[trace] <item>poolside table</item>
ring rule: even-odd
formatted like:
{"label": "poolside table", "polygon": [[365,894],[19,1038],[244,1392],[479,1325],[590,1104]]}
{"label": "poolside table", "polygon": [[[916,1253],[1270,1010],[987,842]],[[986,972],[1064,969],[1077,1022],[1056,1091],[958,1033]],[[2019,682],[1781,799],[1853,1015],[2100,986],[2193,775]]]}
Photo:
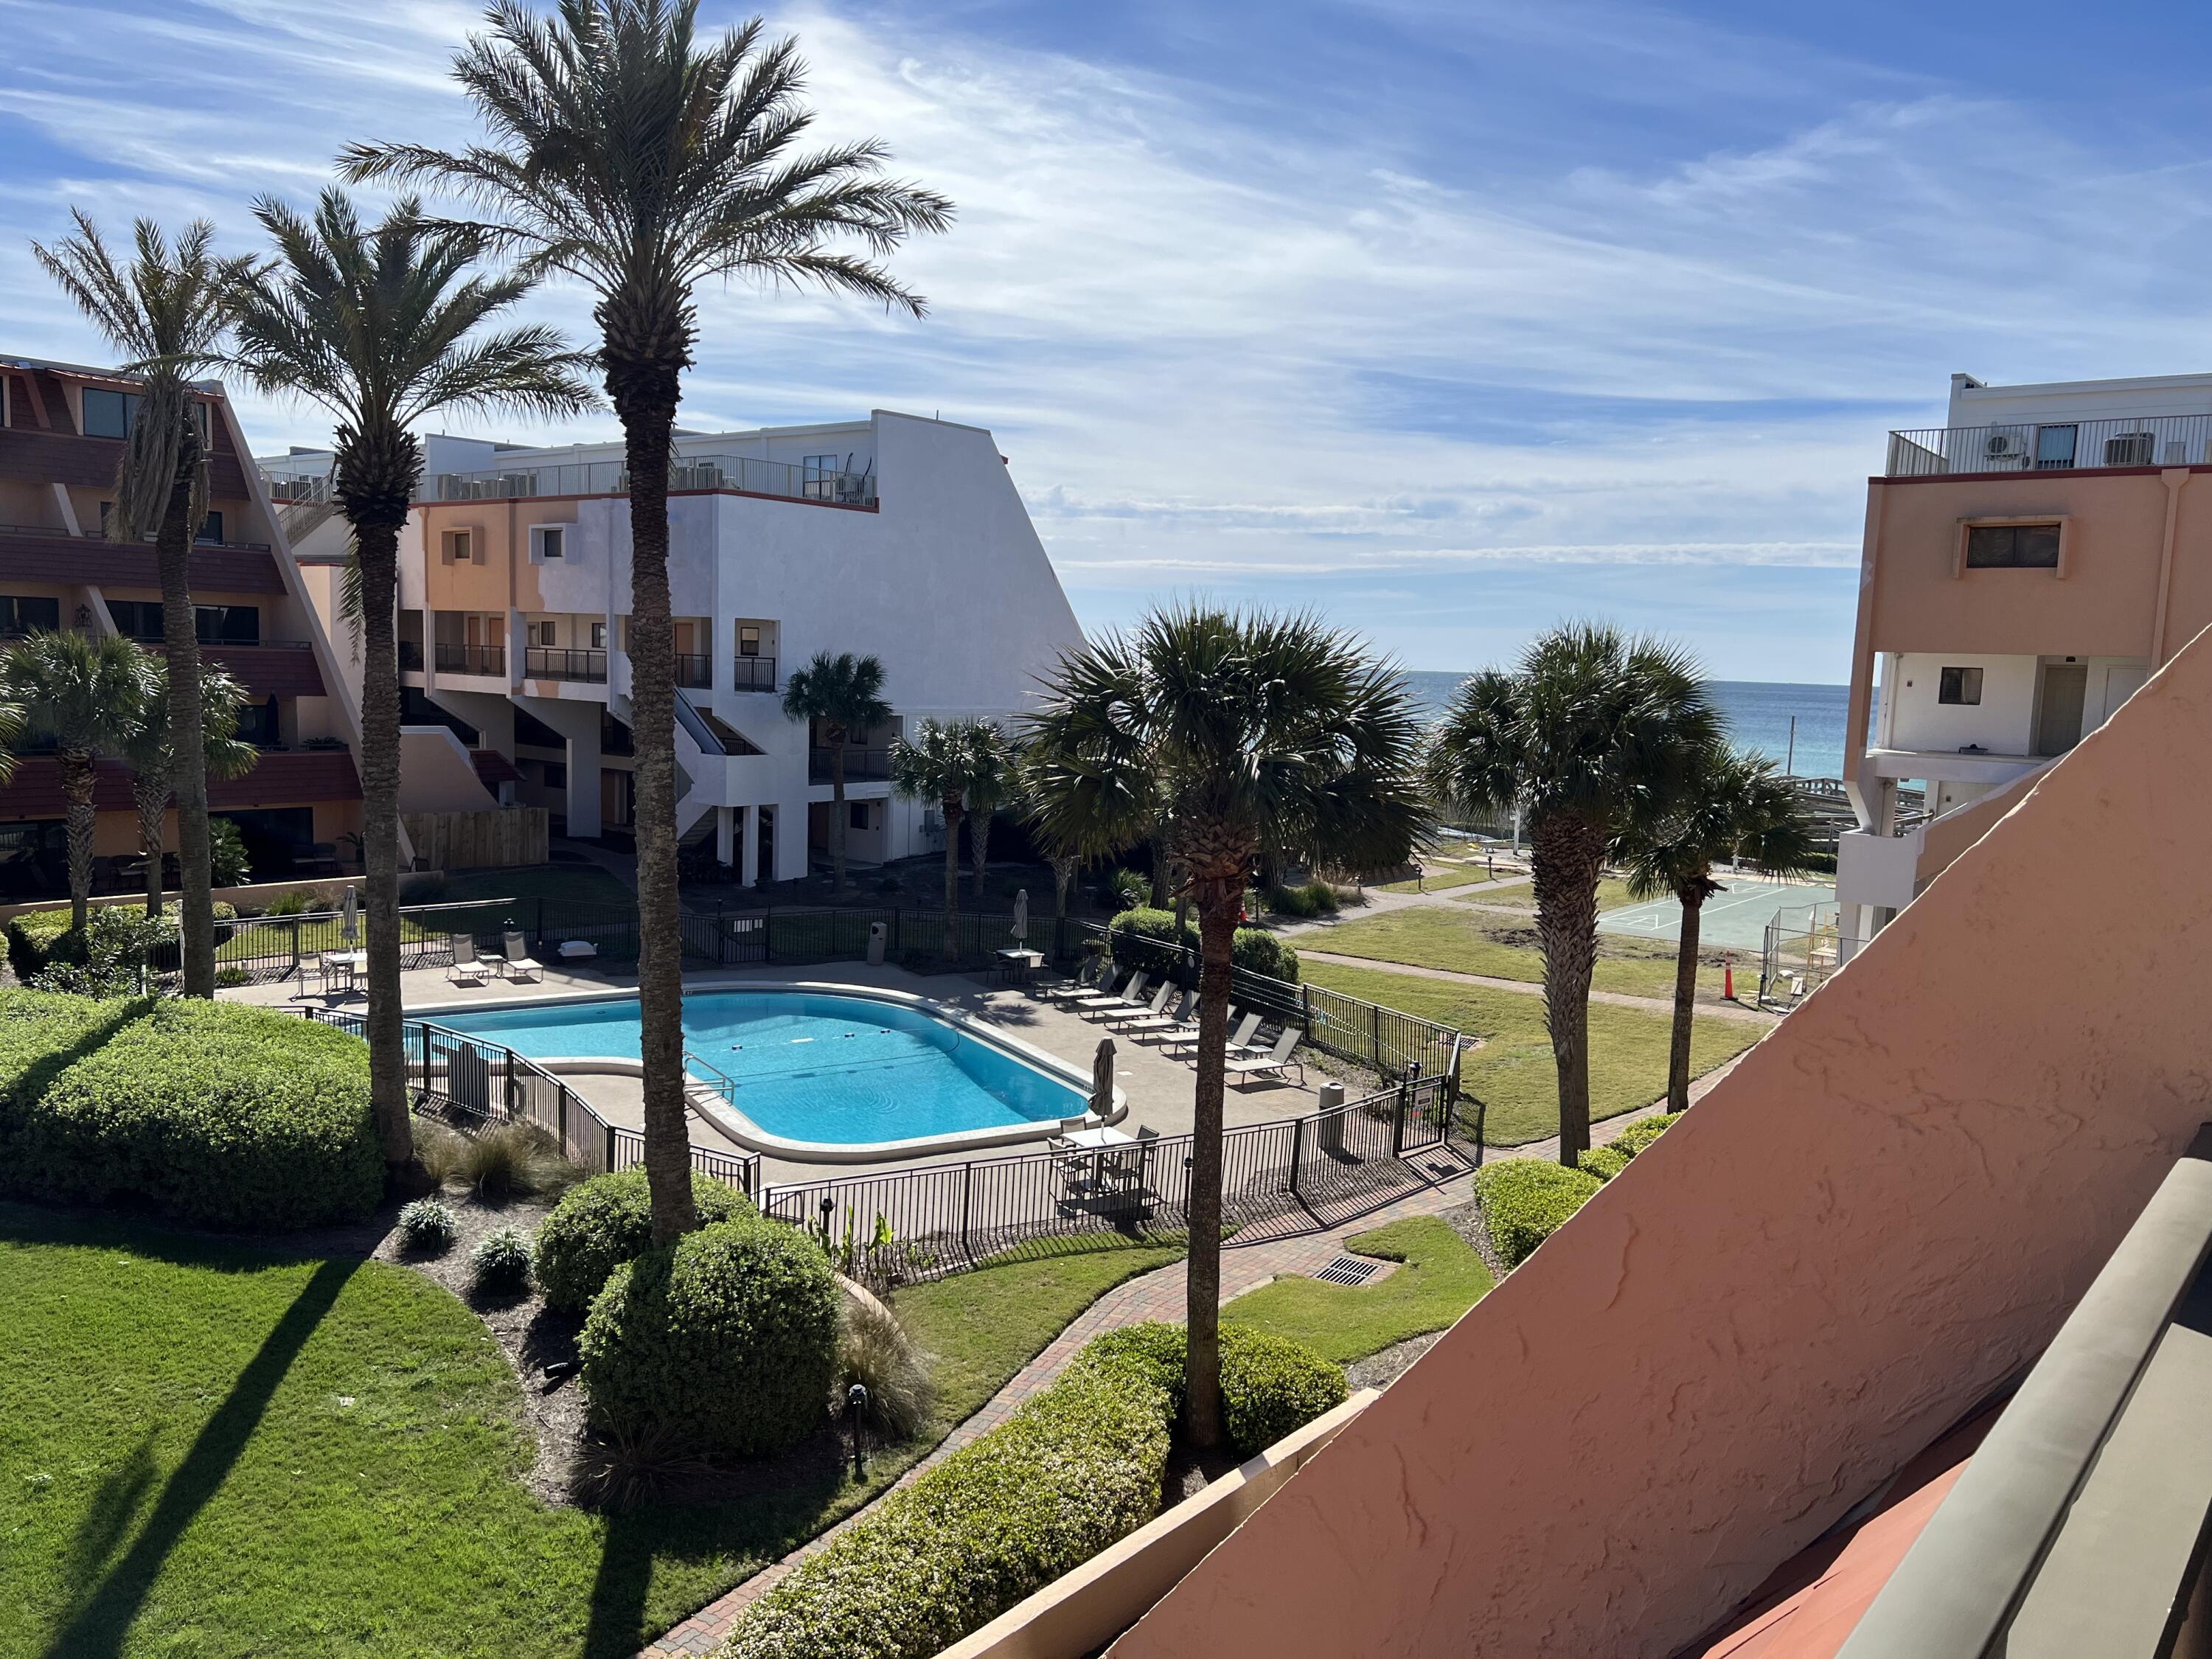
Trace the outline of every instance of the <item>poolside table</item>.
{"label": "poolside table", "polygon": [[350,994],[356,988],[357,975],[366,969],[366,950],[323,953],[324,994],[326,998],[333,994],[335,978],[343,974],[345,994]]}
{"label": "poolside table", "polygon": [[1015,947],[998,950],[995,953],[999,974],[1012,984],[1026,985],[1031,975],[1044,963],[1045,958],[1042,952],[1032,949]]}

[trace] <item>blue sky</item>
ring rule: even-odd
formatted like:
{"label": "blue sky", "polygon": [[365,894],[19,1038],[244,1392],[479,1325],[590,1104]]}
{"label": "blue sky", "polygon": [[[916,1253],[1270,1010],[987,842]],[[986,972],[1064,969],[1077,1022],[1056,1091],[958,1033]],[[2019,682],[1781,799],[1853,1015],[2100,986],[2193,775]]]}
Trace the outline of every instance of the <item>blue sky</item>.
{"label": "blue sky", "polygon": [[[825,135],[877,134],[962,209],[957,228],[901,259],[934,308],[919,325],[818,296],[714,290],[683,419],[694,427],[804,420],[884,405],[992,427],[1086,624],[1124,623],[1166,594],[1315,606],[1418,669],[1477,667],[1563,615],[1601,615],[1682,638],[1724,678],[1844,679],[1865,487],[1887,427],[1938,422],[1950,371],[2023,380],[2201,369],[2212,237],[2208,13],[2192,6],[1861,3],[1847,7],[1472,3],[1075,3],[811,4],[768,14],[804,41]],[[205,213],[242,249],[254,193],[312,194],[339,143],[356,136],[465,142],[472,126],[445,72],[475,6],[341,0],[0,1],[0,347],[85,361],[104,354],[27,258],[79,203],[106,222]],[[312,410],[247,402],[257,445],[323,440]],[[588,307],[575,292],[545,291],[532,308],[580,332]]]}

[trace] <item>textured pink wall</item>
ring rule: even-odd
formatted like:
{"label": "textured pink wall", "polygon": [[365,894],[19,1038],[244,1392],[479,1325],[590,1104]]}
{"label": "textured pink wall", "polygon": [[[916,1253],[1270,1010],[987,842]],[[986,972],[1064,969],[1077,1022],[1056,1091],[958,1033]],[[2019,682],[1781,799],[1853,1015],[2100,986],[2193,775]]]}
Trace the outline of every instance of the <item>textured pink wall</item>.
{"label": "textured pink wall", "polygon": [[1712,1624],[2046,1341],[2198,1122],[2212,1115],[2203,996],[2212,982],[2212,881],[2204,862],[2212,811],[2212,638],[2199,637],[1669,1133],[1486,1300],[1112,1650],[1115,1659],[1228,1659],[1233,1656],[1668,1656]]}

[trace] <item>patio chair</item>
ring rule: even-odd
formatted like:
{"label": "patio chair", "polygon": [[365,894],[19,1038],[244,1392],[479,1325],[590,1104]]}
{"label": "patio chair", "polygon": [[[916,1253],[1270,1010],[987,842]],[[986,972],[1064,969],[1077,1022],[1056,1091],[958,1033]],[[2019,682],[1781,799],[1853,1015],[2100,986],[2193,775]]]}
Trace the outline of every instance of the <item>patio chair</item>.
{"label": "patio chair", "polygon": [[[1248,1047],[1262,1018],[1261,1013],[1250,1011],[1237,1019],[1227,1040],[1226,1051],[1232,1055]],[[1179,1048],[1194,1050],[1198,1037],[1197,1020],[1194,1013],[1188,1030],[1170,1037],[1164,1046],[1166,1051],[1171,1053]],[[1233,1008],[1228,1012],[1232,1017],[1236,1013]]]}
{"label": "patio chair", "polygon": [[1292,1057],[1304,1034],[1298,1027],[1285,1025],[1273,1048],[1264,1055],[1232,1058],[1227,1063],[1227,1072],[1236,1078],[1272,1077],[1281,1078],[1288,1070],[1296,1069],[1299,1085],[1304,1083],[1304,1062]]}
{"label": "patio chair", "polygon": [[477,956],[472,935],[454,934],[450,936],[452,960],[448,971],[449,981],[457,986],[484,986],[488,981],[488,968]]}
{"label": "patio chair", "polygon": [[505,975],[510,980],[538,981],[542,979],[543,966],[530,956],[523,933],[519,930],[508,930],[503,934]]}
{"label": "patio chair", "polygon": [[1103,1016],[1103,1023],[1111,1028],[1125,1029],[1131,1022],[1155,1018],[1160,1016],[1169,1000],[1175,993],[1176,988],[1171,980],[1162,980],[1149,1003],[1139,1005],[1133,1003],[1127,1008],[1106,1011]]}
{"label": "patio chair", "polygon": [[1037,987],[1036,994],[1042,1000],[1056,1001],[1097,992],[1101,975],[1110,969],[1110,964],[1103,957],[1094,956],[1085,959],[1073,973],[1058,983]]}
{"label": "patio chair", "polygon": [[1151,978],[1146,970],[1137,970],[1132,974],[1120,994],[1106,994],[1076,1000],[1072,1006],[1086,1018],[1092,1015],[1120,1011],[1139,1005]]}
{"label": "patio chair", "polygon": [[1062,1197],[1078,1197],[1094,1177],[1097,1155],[1079,1147],[1065,1137],[1055,1136],[1048,1140],[1048,1148],[1053,1155],[1053,1166],[1059,1181]]}
{"label": "patio chair", "polygon": [[1098,975],[1088,987],[1072,989],[1057,995],[1054,1000],[1060,1007],[1072,1010],[1095,1004],[1116,1002],[1120,1000],[1114,988],[1119,972],[1111,963],[1102,962]]}
{"label": "patio chair", "polygon": [[1172,1013],[1158,1010],[1150,1014],[1127,1020],[1120,1028],[1124,1033],[1142,1038],[1164,1036],[1183,1026],[1195,1000],[1195,993],[1184,993]]}

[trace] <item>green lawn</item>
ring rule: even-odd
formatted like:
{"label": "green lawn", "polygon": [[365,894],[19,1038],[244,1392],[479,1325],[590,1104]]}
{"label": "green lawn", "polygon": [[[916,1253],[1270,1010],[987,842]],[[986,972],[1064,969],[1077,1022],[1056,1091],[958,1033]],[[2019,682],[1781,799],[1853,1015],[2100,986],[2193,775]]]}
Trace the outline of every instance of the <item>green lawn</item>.
{"label": "green lawn", "polygon": [[[1532,884],[1526,879],[1510,887],[1460,895],[1461,902],[1534,911],[1535,899]],[[1614,877],[1601,879],[1597,894],[1597,907],[1601,912],[1642,902],[1630,896],[1627,881]]]}
{"label": "green lawn", "polygon": [[1439,864],[1425,867],[1423,878],[1381,884],[1374,890],[1395,894],[1446,890],[1492,879],[1485,869]]}
{"label": "green lawn", "polygon": [[1223,1310],[1222,1319],[1303,1343],[1339,1364],[1350,1363],[1410,1338],[1447,1328],[1492,1287],[1492,1279],[1476,1252],[1445,1221],[1419,1215],[1347,1238],[1349,1251],[1406,1264],[1386,1278],[1365,1286],[1335,1285],[1303,1276],[1284,1276],[1233,1300]]}
{"label": "green lawn", "polygon": [[380,1263],[283,1258],[241,1243],[0,1204],[0,1659],[67,1655],[206,1659],[277,1654],[434,1659],[633,1655],[643,1642],[883,1489],[962,1412],[988,1397],[1102,1289],[1175,1254],[1132,1249],[991,1269],[985,1286],[938,1285],[903,1292],[899,1301],[943,1363],[945,1400],[930,1437],[870,1458],[868,1483],[857,1486],[830,1436],[762,1473],[757,1489],[723,1504],[602,1516],[541,1504],[521,1481],[532,1459],[517,1379],[482,1323],[457,1300],[416,1273]]}
{"label": "green lawn", "polygon": [[[1487,976],[1541,982],[1543,969],[1542,952],[1533,945],[1507,942],[1505,935],[1529,933],[1534,921],[1477,910],[1422,907],[1401,908],[1299,935],[1296,942],[1303,948]],[[1674,989],[1674,951],[1670,946],[1601,936],[1592,982],[1596,989],[1670,1000]],[[1717,999],[1723,985],[1722,969],[1705,967],[1699,973],[1700,994]]]}
{"label": "green lawn", "polygon": [[[1486,1104],[1484,1133],[1486,1144],[1513,1146],[1557,1133],[1557,1080],[1540,996],[1334,963],[1309,963],[1302,969],[1307,981],[1457,1027],[1486,1040],[1485,1046],[1463,1056],[1461,1074],[1466,1092]],[[1649,1103],[1663,1095],[1671,1021],[1666,1013],[1593,1003],[1589,1009],[1592,1117],[1598,1121]],[[1748,1047],[1763,1029],[1751,1021],[1700,1015],[1692,1024],[1692,1075],[1700,1075]]]}

